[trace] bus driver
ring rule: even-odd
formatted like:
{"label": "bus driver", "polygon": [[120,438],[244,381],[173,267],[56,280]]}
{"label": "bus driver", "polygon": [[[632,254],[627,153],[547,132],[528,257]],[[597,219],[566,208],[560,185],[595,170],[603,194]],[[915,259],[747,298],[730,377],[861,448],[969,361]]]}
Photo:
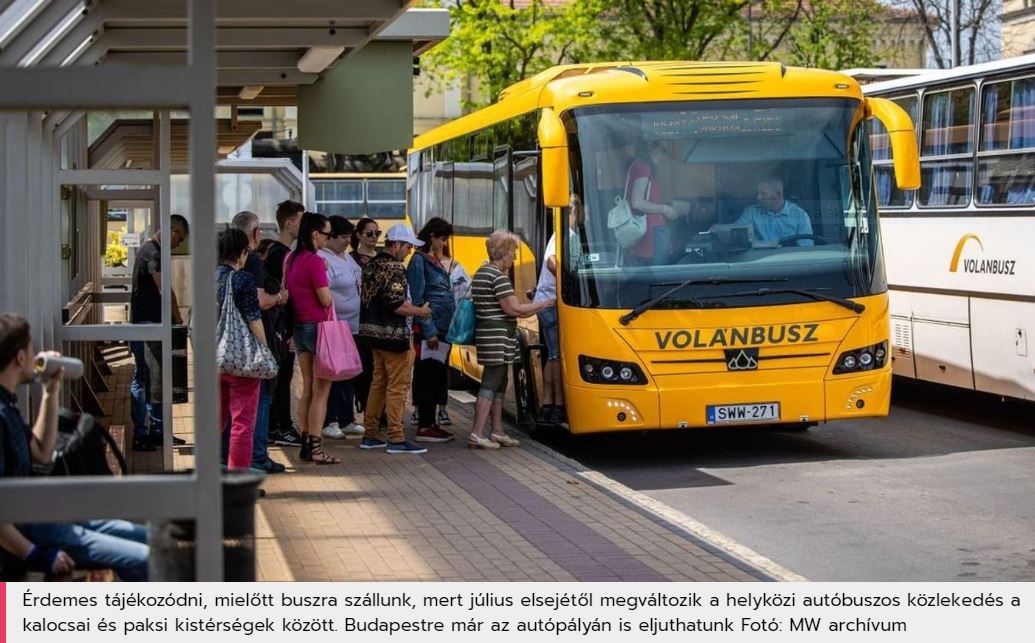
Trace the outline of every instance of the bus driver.
{"label": "bus driver", "polygon": [[[809,216],[803,209],[785,199],[783,180],[777,176],[764,176],[757,181],[757,203],[747,207],[735,223],[752,226],[756,239],[765,242],[776,242],[800,235],[813,235],[812,228]],[[813,246],[812,238],[797,240],[796,245],[803,246]]]}

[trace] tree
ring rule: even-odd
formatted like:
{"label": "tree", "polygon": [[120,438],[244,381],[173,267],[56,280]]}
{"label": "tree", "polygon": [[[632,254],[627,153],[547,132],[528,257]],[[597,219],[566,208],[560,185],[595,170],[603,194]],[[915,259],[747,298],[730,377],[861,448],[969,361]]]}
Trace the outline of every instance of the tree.
{"label": "tree", "polygon": [[962,64],[972,64],[997,58],[999,51],[998,43],[997,20],[1001,6],[1001,0],[892,0],[891,5],[915,11],[924,28],[925,36],[932,60],[938,68],[947,68],[951,66],[952,54],[950,46],[951,38],[951,3],[955,1],[958,11],[959,37],[957,41],[957,59]]}
{"label": "tree", "polygon": [[466,97],[465,108],[470,109],[492,101],[505,87],[554,65],[597,59],[600,39],[596,22],[608,3],[604,0],[575,0],[565,5],[549,5],[543,0],[530,0],[527,5],[519,6],[512,0],[458,0],[443,3],[450,10],[451,30],[450,37],[425,56],[423,66],[434,88],[455,85],[465,78],[475,78],[480,85],[481,97]]}
{"label": "tree", "polygon": [[802,4],[799,19],[790,28],[787,36],[788,62],[795,65],[836,70],[859,67],[872,67],[877,61],[877,54],[874,49],[874,38],[880,22],[876,20],[886,9],[875,0],[825,0],[821,2]]}

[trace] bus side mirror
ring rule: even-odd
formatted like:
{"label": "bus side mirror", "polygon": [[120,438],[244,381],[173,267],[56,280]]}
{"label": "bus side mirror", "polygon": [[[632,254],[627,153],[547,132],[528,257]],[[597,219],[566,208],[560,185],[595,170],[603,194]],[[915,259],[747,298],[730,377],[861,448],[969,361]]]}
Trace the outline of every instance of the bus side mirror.
{"label": "bus side mirror", "polygon": [[920,171],[916,137],[912,121],[908,113],[894,102],[883,98],[869,97],[866,102],[868,116],[877,118],[887,131],[891,146],[897,187],[901,190],[911,190],[920,188]]}
{"label": "bus side mirror", "polygon": [[570,198],[569,161],[568,156],[567,135],[563,122],[552,108],[543,108],[538,126],[538,137],[542,153],[542,184],[544,203],[545,207],[568,207]]}

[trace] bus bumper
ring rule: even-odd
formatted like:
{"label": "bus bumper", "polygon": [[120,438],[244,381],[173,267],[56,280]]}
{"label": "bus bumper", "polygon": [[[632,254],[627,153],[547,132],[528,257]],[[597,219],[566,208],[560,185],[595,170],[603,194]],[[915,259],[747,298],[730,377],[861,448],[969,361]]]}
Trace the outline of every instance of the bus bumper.
{"label": "bus bumper", "polygon": [[887,416],[890,403],[891,373],[889,368],[852,377],[829,376],[827,368],[789,370],[732,374],[727,382],[717,381],[714,375],[688,378],[684,376],[677,378],[655,377],[656,386],[627,387],[568,386],[566,400],[570,430],[573,434],[638,430],[679,429],[715,426],[744,426],[752,423],[712,425],[708,423],[708,406],[715,405],[780,403],[780,420],[764,424],[779,424]]}

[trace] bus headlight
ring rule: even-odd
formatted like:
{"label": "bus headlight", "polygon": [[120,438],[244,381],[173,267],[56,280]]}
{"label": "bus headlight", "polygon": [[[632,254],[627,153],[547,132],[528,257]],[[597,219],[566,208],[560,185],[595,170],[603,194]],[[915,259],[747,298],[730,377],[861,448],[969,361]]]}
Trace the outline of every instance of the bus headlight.
{"label": "bus headlight", "polygon": [[647,379],[637,364],[579,355],[579,368],[582,379],[586,382],[597,384],[617,384],[638,385],[647,384]]}
{"label": "bus headlight", "polygon": [[881,368],[885,365],[887,354],[887,342],[884,341],[874,345],[844,352],[839,356],[833,371],[834,375],[862,372]]}

